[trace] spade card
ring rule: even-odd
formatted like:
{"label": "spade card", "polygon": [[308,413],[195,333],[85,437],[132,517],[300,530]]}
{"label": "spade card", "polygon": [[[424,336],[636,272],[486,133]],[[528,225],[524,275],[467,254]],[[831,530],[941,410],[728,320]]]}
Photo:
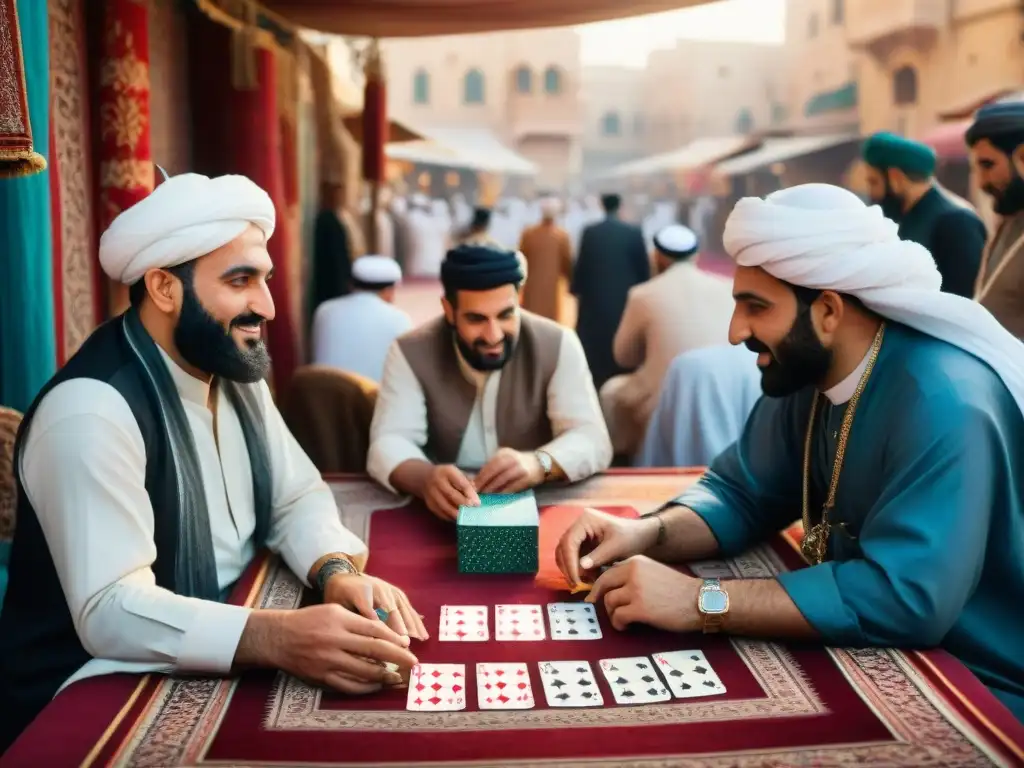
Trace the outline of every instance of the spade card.
{"label": "spade card", "polygon": [[414,666],[411,672],[407,705],[407,710],[422,712],[455,711],[465,709],[466,703],[465,687],[466,683],[465,664],[419,664]]}
{"label": "spade card", "polygon": [[441,610],[439,633],[439,641],[470,642],[482,642],[489,640],[488,606],[452,606],[444,605]]}
{"label": "spade card", "polygon": [[655,654],[653,656],[658,668],[667,681],[673,695],[677,698],[689,698],[722,694],[726,692],[726,688],[707,660],[703,652],[696,650]]}
{"label": "spade card", "polygon": [[603,706],[603,697],[598,687],[589,663],[585,661],[552,661],[539,664],[546,699],[549,707],[586,707]]}
{"label": "spade card", "polygon": [[546,638],[542,609],[540,605],[496,605],[495,610],[495,627],[496,641],[540,641]]}
{"label": "spade card", "polygon": [[480,709],[532,709],[535,703],[528,668],[525,663],[477,663],[476,668],[477,692],[478,705]]}
{"label": "spade card", "polygon": [[617,704],[641,704],[668,701],[673,697],[655,669],[655,664],[647,657],[629,657],[623,658],[600,660],[599,664],[613,692],[614,698]]}
{"label": "spade card", "polygon": [[594,605],[587,603],[551,603],[547,605],[552,640],[595,640],[603,638]]}

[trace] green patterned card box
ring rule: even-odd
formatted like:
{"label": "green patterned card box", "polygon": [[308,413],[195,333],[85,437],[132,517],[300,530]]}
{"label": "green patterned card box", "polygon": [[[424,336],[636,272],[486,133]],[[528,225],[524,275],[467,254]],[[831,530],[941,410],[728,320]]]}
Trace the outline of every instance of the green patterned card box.
{"label": "green patterned card box", "polygon": [[480,494],[480,507],[460,507],[457,524],[457,538],[459,569],[460,573],[492,573],[497,574],[536,573],[538,569],[538,539],[539,513],[533,490],[516,494]]}

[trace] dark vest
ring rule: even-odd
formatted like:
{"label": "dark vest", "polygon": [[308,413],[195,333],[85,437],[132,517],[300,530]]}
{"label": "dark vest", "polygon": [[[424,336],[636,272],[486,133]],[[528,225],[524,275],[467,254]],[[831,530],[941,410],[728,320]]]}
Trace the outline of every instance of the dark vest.
{"label": "dark vest", "polygon": [[[563,334],[568,332],[555,322],[523,310],[521,314],[521,328],[515,351],[502,370],[497,399],[496,428],[498,445],[521,451],[536,450],[551,441],[553,434],[548,412],[548,386],[557,366]],[[423,390],[427,405],[428,438],[425,452],[434,462],[451,464],[456,461],[477,395],[477,387],[466,379],[461,369],[450,331],[443,316],[400,337],[397,343]]]}
{"label": "dark vest", "polygon": [[[153,508],[156,559],[152,567],[157,585],[174,592],[180,516],[177,476],[170,440],[161,420],[157,395],[130,348],[119,316],[98,327],[66,365],[46,384],[25,415],[15,445],[14,473],[18,492],[17,523],[9,565],[9,584],[0,614],[0,711],[0,752],[4,751],[50,700],[66,679],[92,658],[79,639],[41,525],[23,489],[20,473],[20,453],[37,407],[48,392],[62,382],[80,378],[99,380],[113,386],[127,401],[142,433],[146,454],[145,486]],[[234,407],[258,414],[259,406],[246,386],[226,386]],[[261,544],[269,522],[262,520],[257,504],[257,537]],[[260,487],[256,499],[267,492]]]}

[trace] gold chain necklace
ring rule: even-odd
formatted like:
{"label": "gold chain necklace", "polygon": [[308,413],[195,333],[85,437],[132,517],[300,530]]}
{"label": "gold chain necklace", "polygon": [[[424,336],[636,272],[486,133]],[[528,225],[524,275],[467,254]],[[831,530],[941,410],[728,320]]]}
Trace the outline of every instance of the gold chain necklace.
{"label": "gold chain necklace", "polygon": [[811,456],[814,428],[820,394],[816,390],[811,408],[804,449],[802,517],[804,532],[802,551],[806,559],[812,564],[819,564],[824,561],[831,531],[829,513],[834,507],[837,488],[843,465],[846,445],[851,429],[858,402],[872,371],[882,344],[885,327],[883,322],[877,331],[871,346],[866,367],[850,400],[842,421],[827,499],[822,509],[821,521],[812,527],[809,513]]}

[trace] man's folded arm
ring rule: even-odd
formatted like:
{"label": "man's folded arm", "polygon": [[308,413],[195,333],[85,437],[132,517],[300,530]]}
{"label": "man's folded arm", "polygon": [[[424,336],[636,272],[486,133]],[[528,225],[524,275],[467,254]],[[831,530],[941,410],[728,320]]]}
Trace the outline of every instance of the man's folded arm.
{"label": "man's folded arm", "polygon": [[228,673],[251,611],[245,608],[177,595],[156,585],[152,565],[156,558],[153,511],[144,484],[146,456],[142,436],[126,401],[110,386],[97,381],[65,383],[48,394],[52,404],[87,403],[68,415],[48,418],[45,400],[37,413],[20,460],[24,488],[41,525],[80,640],[88,652],[97,658],[167,665],[169,672]]}
{"label": "man's folded arm", "polygon": [[372,422],[367,465],[368,474],[379,483],[390,490],[418,494],[417,486],[429,462],[423,450],[427,442],[428,430],[426,399],[419,381],[405,357],[398,343],[393,342],[386,359],[377,401]]}
{"label": "man's folded arm", "polygon": [[547,398],[548,415],[555,438],[539,449],[548,453],[567,480],[574,482],[609,468],[612,458],[612,445],[583,349],[578,337],[574,332],[567,330],[563,334],[556,369],[548,385]]}
{"label": "man's folded arm", "polygon": [[802,458],[797,417],[792,399],[763,398],[756,404],[739,439],[716,458],[700,481],[670,503],[690,509],[703,520],[717,541],[720,556],[730,556],[739,554],[794,522],[800,515],[802,479]]}
{"label": "man's folded arm", "polygon": [[308,584],[313,566],[327,554],[345,554],[360,568],[365,564],[367,547],[357,536],[342,525],[337,505],[333,494],[316,467],[291,433],[273,401],[268,386],[264,382],[260,386],[263,401],[262,407],[272,475],[271,528],[267,544],[271,550],[278,552],[295,575]]}
{"label": "man's folded arm", "polygon": [[882,493],[858,536],[861,558],[834,562],[782,574],[778,580],[798,609],[829,644],[928,647],[936,646],[954,625],[980,579],[990,524],[990,511],[996,504],[996,493],[1010,484],[1005,458],[1010,451],[992,414],[978,409],[938,423],[923,408],[907,429],[890,436],[884,450],[895,469],[887,475]]}

